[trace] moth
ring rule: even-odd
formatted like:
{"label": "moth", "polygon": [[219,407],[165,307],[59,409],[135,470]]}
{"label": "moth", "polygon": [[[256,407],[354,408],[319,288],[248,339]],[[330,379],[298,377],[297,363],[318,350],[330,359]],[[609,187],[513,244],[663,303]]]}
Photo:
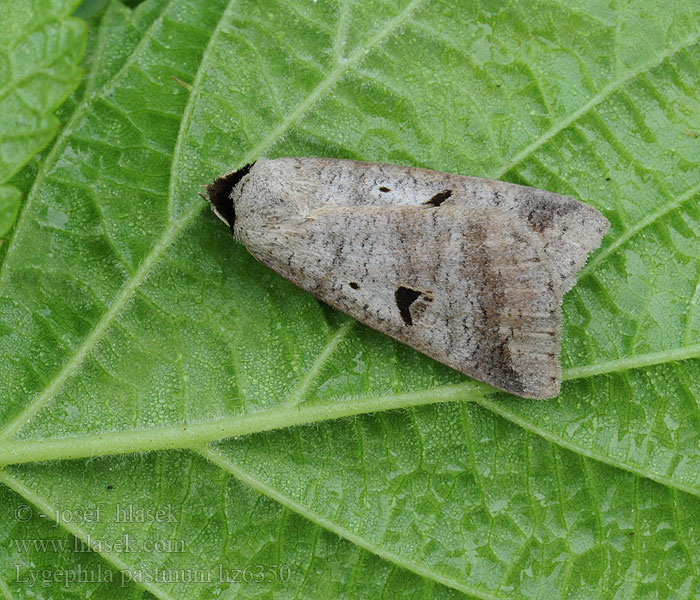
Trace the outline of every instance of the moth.
{"label": "moth", "polygon": [[259,261],[324,302],[370,326],[463,373],[505,391],[527,398],[550,398],[559,394],[562,374],[559,362],[562,296],[574,285],[576,273],[585,263],[590,252],[598,247],[610,224],[599,211],[575,199],[520,185],[411,167],[324,158],[261,158],[252,164],[221,176],[205,188],[214,212]]}

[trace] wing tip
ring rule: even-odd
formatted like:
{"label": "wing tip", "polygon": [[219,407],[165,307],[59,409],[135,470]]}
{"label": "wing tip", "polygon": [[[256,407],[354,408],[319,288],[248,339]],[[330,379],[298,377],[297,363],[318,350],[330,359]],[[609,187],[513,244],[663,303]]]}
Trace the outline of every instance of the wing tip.
{"label": "wing tip", "polygon": [[562,370],[559,361],[558,343],[555,341],[557,353],[548,353],[543,359],[542,354],[538,352],[513,356],[507,364],[495,362],[496,370],[488,369],[492,372],[486,376],[479,374],[480,378],[498,389],[523,398],[538,399],[550,399],[559,395],[562,379]]}

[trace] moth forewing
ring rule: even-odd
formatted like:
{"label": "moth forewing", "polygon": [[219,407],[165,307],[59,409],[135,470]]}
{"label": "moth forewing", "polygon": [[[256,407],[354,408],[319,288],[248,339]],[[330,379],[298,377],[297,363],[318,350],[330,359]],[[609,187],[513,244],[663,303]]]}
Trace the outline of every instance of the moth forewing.
{"label": "moth forewing", "polygon": [[210,198],[218,213],[232,218],[234,234],[260,261],[328,304],[460,371],[506,391],[527,397],[544,398],[558,395],[562,372],[558,361],[562,297],[590,251],[599,244],[608,222],[598,211],[570,198],[513,184],[413,168],[332,159],[298,158],[258,161],[244,173],[236,172],[222,177],[210,186]]}

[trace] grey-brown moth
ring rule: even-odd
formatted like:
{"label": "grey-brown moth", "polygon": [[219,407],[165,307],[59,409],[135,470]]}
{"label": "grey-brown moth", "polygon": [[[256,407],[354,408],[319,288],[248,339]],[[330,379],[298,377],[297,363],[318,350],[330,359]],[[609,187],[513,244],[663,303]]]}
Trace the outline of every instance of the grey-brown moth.
{"label": "grey-brown moth", "polygon": [[261,262],[327,304],[461,372],[507,392],[530,398],[548,398],[558,395],[561,382],[560,343],[562,295],[574,285],[576,275],[610,226],[601,212],[573,198],[514,184],[411,167],[321,158],[264,159],[220,177],[206,188],[214,212],[232,228],[234,236]]}

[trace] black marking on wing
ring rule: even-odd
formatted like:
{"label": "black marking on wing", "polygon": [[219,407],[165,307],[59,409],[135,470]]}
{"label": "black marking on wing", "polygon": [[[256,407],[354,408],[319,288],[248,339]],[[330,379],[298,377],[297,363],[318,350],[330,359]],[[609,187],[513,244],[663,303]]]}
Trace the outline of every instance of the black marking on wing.
{"label": "black marking on wing", "polygon": [[395,292],[395,301],[401,317],[406,325],[411,326],[413,323],[410,311],[410,305],[423,293],[421,292],[407,287],[399,286]]}
{"label": "black marking on wing", "polygon": [[437,193],[432,196],[428,201],[424,202],[424,205],[428,205],[438,207],[453,194],[451,190],[444,190]]}

